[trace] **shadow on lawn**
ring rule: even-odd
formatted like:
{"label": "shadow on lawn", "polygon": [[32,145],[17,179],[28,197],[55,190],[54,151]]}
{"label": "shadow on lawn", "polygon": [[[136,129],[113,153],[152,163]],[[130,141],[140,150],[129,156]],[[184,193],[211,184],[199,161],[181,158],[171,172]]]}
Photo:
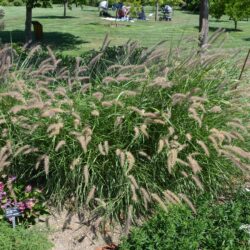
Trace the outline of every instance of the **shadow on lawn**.
{"label": "shadow on lawn", "polygon": [[51,15],[53,16],[34,16],[33,19],[37,18],[42,19],[69,19],[78,18],[80,17],[70,16],[65,16],[67,17],[61,16],[55,16]]}
{"label": "shadow on lawn", "polygon": [[[235,30],[234,28],[224,28],[225,30],[225,32],[242,32],[242,30],[240,29]],[[218,30],[220,28],[211,26],[209,27],[209,31],[214,32]],[[199,26],[195,26],[196,29],[199,29]]]}
{"label": "shadow on lawn", "polygon": [[222,19],[224,20],[220,19],[210,19],[209,22],[214,23],[226,23],[230,22],[229,18],[228,20],[226,20]]}
{"label": "shadow on lawn", "polygon": [[[44,32],[43,39],[41,42],[42,44],[51,46],[51,48],[62,50],[65,49],[67,50],[74,49],[76,45],[82,44],[85,43],[89,43],[88,41],[82,40],[80,38],[69,33],[55,32]],[[20,30],[13,30],[12,32],[8,31],[4,31],[0,32],[0,37],[3,43],[11,43],[9,42],[16,43],[24,43],[24,31]]]}
{"label": "shadow on lawn", "polygon": [[249,38],[245,38],[242,40],[249,41],[250,41],[250,37]]}

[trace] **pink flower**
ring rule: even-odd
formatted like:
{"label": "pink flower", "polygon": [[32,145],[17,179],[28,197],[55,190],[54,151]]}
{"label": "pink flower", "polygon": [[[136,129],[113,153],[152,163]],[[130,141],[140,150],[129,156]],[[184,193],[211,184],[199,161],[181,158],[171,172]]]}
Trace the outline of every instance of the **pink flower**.
{"label": "pink flower", "polygon": [[2,182],[0,182],[0,192],[3,192],[4,188],[4,183]]}
{"label": "pink flower", "polygon": [[27,207],[24,205],[27,205],[23,202],[19,202],[16,204],[18,208],[22,213],[25,209]]}
{"label": "pink flower", "polygon": [[27,193],[31,192],[32,191],[32,187],[33,186],[30,185],[26,186],[25,191]]}
{"label": "pink flower", "polygon": [[27,199],[29,200],[25,201],[25,204],[28,209],[32,209],[34,207],[35,203],[35,199]]}
{"label": "pink flower", "polygon": [[0,190],[0,204],[3,198],[5,198],[6,194],[6,192],[1,192]]}

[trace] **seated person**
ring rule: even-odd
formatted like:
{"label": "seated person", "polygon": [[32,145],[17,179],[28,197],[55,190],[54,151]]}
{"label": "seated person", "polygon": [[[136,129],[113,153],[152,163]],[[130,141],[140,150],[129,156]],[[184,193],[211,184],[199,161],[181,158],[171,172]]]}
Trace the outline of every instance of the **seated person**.
{"label": "seated person", "polygon": [[108,10],[108,1],[101,1],[99,5],[99,10]]}
{"label": "seated person", "polygon": [[102,16],[106,16],[105,17],[111,16],[108,14],[108,1],[101,1],[99,5],[99,8],[100,14],[98,15]]}
{"label": "seated person", "polygon": [[146,17],[143,5],[141,10],[142,11],[138,13],[138,19],[141,20],[146,20]]}
{"label": "seated person", "polygon": [[164,8],[164,12],[168,14],[171,14],[173,11],[172,7],[168,5],[165,5]]}
{"label": "seated person", "polygon": [[120,9],[118,9],[117,13],[117,17],[120,19],[125,18],[129,18],[129,14],[130,8],[129,6],[122,6],[122,8]]}

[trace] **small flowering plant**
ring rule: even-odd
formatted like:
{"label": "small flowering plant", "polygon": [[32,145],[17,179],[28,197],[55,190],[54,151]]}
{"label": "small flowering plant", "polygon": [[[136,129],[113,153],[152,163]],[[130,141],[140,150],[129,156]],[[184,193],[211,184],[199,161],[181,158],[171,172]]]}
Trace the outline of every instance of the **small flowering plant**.
{"label": "small flowering plant", "polygon": [[31,185],[23,186],[25,185],[17,185],[16,181],[16,177],[12,177],[6,178],[0,178],[0,220],[5,218],[5,214],[6,208],[17,207],[21,214],[17,219],[19,223],[23,223],[34,224],[36,219],[43,214],[48,214],[45,208],[44,203],[42,203],[43,198],[41,190],[33,188]]}

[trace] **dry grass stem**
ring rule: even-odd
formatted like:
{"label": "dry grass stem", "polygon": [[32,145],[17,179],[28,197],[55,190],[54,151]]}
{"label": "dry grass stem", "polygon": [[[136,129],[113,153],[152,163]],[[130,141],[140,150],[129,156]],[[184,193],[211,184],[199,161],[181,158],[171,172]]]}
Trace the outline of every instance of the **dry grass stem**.
{"label": "dry grass stem", "polygon": [[87,187],[89,182],[89,169],[88,165],[85,165],[84,168],[84,177],[85,187]]}
{"label": "dry grass stem", "polygon": [[131,182],[137,190],[138,188],[139,190],[139,187],[134,177],[135,176],[129,175],[128,174],[128,178],[129,178]]}
{"label": "dry grass stem", "polygon": [[163,193],[165,194],[165,193],[169,195],[174,201],[174,203],[179,204],[181,203],[181,199],[180,201],[179,197],[169,190],[167,190]]}
{"label": "dry grass stem", "polygon": [[140,133],[140,131],[138,127],[136,127],[138,126],[134,127],[134,131],[135,135],[134,133],[134,138],[135,140],[139,137]]}
{"label": "dry grass stem", "polygon": [[152,195],[151,193],[152,198],[156,201],[157,201],[160,206],[164,211],[168,212],[167,206],[166,206],[162,200],[157,194],[153,193]]}
{"label": "dry grass stem", "polygon": [[25,145],[17,149],[13,157],[15,158],[16,157],[21,153],[26,150],[30,148],[30,145]]}
{"label": "dry grass stem", "polygon": [[103,99],[104,95],[102,92],[95,92],[94,94],[93,92],[93,98],[94,96],[97,100],[101,101]]}
{"label": "dry grass stem", "polygon": [[119,157],[120,161],[120,165],[123,167],[125,164],[125,153],[123,152],[119,149],[116,150],[116,155]]}
{"label": "dry grass stem", "polygon": [[56,146],[55,151],[58,152],[65,144],[66,146],[66,141],[62,140],[61,141],[60,140]]}
{"label": "dry grass stem", "polygon": [[209,152],[208,148],[204,142],[200,140],[196,140],[197,144],[200,145],[203,150],[207,156],[210,156],[210,152]]}
{"label": "dry grass stem", "polygon": [[100,116],[100,112],[97,110],[93,110],[92,112],[91,110],[91,115],[97,117],[99,117]]}
{"label": "dry grass stem", "polygon": [[134,203],[138,202],[138,198],[136,193],[136,189],[134,185],[131,183],[130,186],[132,194],[132,198],[131,198],[133,202],[136,202]]}
{"label": "dry grass stem", "polygon": [[188,199],[186,195],[181,193],[180,195],[179,193],[179,195],[191,209],[196,215],[197,213],[197,212],[194,206],[190,200]]}
{"label": "dry grass stem", "polygon": [[49,156],[48,155],[44,155],[44,170],[47,177],[49,173]]}
{"label": "dry grass stem", "polygon": [[202,169],[197,161],[193,158],[191,154],[187,156],[187,158],[189,165],[191,168],[194,174],[196,174],[200,172],[201,172]]}
{"label": "dry grass stem", "polygon": [[223,147],[223,148],[230,152],[235,154],[243,158],[250,160],[250,152],[248,152],[239,147],[230,145],[226,145],[224,146]]}
{"label": "dry grass stem", "polygon": [[215,106],[211,108],[210,111],[210,112],[215,113],[221,113],[222,111],[221,107],[219,106]]}
{"label": "dry grass stem", "polygon": [[129,233],[132,221],[133,206],[131,205],[130,204],[128,210],[127,214],[127,218],[124,232],[125,235],[128,235]]}
{"label": "dry grass stem", "polygon": [[198,188],[200,188],[203,192],[204,190],[203,186],[198,176],[194,175],[191,176],[191,177],[194,181]]}
{"label": "dry grass stem", "polygon": [[87,197],[86,201],[85,205],[86,203],[86,206],[88,206],[90,201],[94,198],[94,195],[96,190],[96,186],[93,186],[89,193]]}
{"label": "dry grass stem", "polygon": [[135,159],[132,153],[128,151],[127,150],[126,155],[128,164],[128,168],[127,173],[132,169],[135,163]]}
{"label": "dry grass stem", "polygon": [[146,124],[142,124],[140,127],[140,129],[143,135],[147,138],[149,138],[149,134],[147,132],[147,125]]}
{"label": "dry grass stem", "polygon": [[104,150],[104,148],[102,144],[100,142],[98,145],[99,153],[100,151],[101,155],[105,156],[106,154]]}
{"label": "dry grass stem", "polygon": [[241,124],[237,122],[233,121],[231,122],[227,122],[226,125],[231,127],[234,128],[239,129],[245,133],[247,133],[248,132],[246,128],[247,127],[245,127]]}
{"label": "dry grass stem", "polygon": [[148,154],[143,151],[139,151],[139,155],[140,155],[148,159],[149,160],[151,160],[151,158]]}
{"label": "dry grass stem", "polygon": [[177,161],[178,155],[178,151],[175,149],[171,149],[168,154],[167,164],[168,170],[168,172],[171,174],[174,167]]}
{"label": "dry grass stem", "polygon": [[76,166],[80,164],[81,158],[79,157],[75,159],[74,159],[70,165],[70,170],[73,171],[74,170]]}

